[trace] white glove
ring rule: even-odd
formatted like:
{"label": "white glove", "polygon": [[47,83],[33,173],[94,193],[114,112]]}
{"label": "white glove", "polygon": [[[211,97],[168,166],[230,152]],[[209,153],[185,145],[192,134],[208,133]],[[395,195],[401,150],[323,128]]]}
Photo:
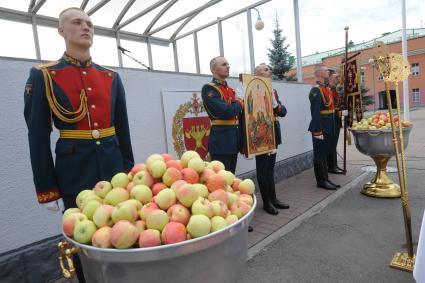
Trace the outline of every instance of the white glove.
{"label": "white glove", "polygon": [[324,138],[324,136],[323,135],[319,135],[317,136],[313,136],[313,138],[321,140],[325,139]]}
{"label": "white glove", "polygon": [[62,198],[59,199],[54,201],[40,204],[46,209],[52,211],[64,211],[64,204]]}
{"label": "white glove", "polygon": [[272,108],[274,109],[279,106],[279,105],[276,100],[275,97],[275,96],[272,92]]}
{"label": "white glove", "polygon": [[342,116],[348,116],[348,110],[342,110]]}
{"label": "white glove", "polygon": [[236,95],[239,99],[243,100],[244,98],[243,86],[242,83],[239,83],[235,90]]}

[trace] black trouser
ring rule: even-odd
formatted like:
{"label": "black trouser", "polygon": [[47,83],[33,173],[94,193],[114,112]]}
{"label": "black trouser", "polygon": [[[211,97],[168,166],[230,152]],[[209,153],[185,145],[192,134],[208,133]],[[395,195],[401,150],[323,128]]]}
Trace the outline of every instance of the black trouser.
{"label": "black trouser", "polygon": [[314,163],[325,162],[329,153],[331,152],[331,148],[333,136],[332,134],[327,134],[323,134],[324,139],[322,140],[312,137],[313,143],[313,152],[314,156],[313,157],[313,161]]}
{"label": "black trouser", "polygon": [[216,160],[221,161],[224,165],[226,170],[231,171],[234,175],[235,173],[235,172],[237,161],[237,153],[233,154],[211,154],[210,152],[211,160]]}
{"label": "black trouser", "polygon": [[[85,283],[86,282],[84,276],[83,270],[78,254],[74,254],[73,257],[74,266],[76,270],[76,274],[79,282],[81,283]],[[77,207],[76,202],[76,196],[78,195],[73,195],[69,196],[62,196],[63,201],[64,203],[65,209],[76,207]]]}
{"label": "black trouser", "polygon": [[[333,136],[332,134],[327,134],[323,134],[324,139],[322,140],[312,137],[313,143],[313,159],[315,171],[315,175],[317,183],[320,183],[327,180],[327,156],[329,155],[331,148],[331,144]],[[321,171],[326,170],[326,175]]]}
{"label": "black trouser", "polygon": [[331,169],[336,169],[337,165],[337,148],[341,126],[341,118],[339,118],[336,113],[335,116],[335,123],[334,134],[331,141],[330,149],[329,153],[327,157],[327,161],[328,169],[333,170]]}
{"label": "black trouser", "polygon": [[257,179],[259,186],[260,192],[264,203],[269,203],[276,200],[276,196],[274,182],[274,170],[276,158],[276,154],[264,154],[255,156],[256,164]]}

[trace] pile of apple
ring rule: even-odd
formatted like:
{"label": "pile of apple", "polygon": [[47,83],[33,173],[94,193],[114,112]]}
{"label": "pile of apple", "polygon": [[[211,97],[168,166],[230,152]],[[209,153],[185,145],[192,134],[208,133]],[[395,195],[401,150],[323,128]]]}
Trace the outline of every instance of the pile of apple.
{"label": "pile of apple", "polygon": [[160,245],[177,243],[194,238],[201,237],[224,228],[237,221],[252,209],[255,185],[252,180],[248,179],[243,180],[236,178],[230,171],[226,171],[223,164],[219,161],[204,162],[196,151],[187,151],[182,155],[181,160],[175,160],[170,154],[154,154],[148,157],[145,163],[136,164],[129,173],[117,173],[110,181],[99,181],[92,190],[84,190],[79,193],[76,199],[77,208],[70,208],[65,211],[63,217],[63,230],[65,234],[80,243],[102,248],[115,248],[119,249],[151,247]]}
{"label": "pile of apple", "polygon": [[[372,116],[367,118],[363,118],[360,122],[354,121],[352,125],[352,130],[382,130],[391,129],[391,125],[389,113],[387,112],[375,112]],[[412,126],[412,122],[408,121],[399,120],[399,116],[395,115],[394,114],[393,119],[395,125],[398,126],[398,122],[400,122],[403,128],[404,127],[408,127]]]}

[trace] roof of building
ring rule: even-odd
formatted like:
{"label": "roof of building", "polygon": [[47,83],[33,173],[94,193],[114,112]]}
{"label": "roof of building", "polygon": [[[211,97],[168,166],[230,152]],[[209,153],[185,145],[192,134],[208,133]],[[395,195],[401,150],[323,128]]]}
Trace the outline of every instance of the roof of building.
{"label": "roof of building", "polygon": [[[390,43],[400,42],[402,39],[402,30],[397,30],[399,31],[385,33],[380,37],[372,39],[372,40],[358,44],[353,45],[352,47],[347,50],[350,52],[354,52],[371,48],[373,47],[376,41],[382,41],[386,44],[392,44]],[[302,66],[307,66],[322,63],[323,58],[331,57],[345,53],[345,47],[339,48],[302,57]],[[414,29],[406,29],[406,35],[408,40],[425,36],[425,28],[418,28]]]}

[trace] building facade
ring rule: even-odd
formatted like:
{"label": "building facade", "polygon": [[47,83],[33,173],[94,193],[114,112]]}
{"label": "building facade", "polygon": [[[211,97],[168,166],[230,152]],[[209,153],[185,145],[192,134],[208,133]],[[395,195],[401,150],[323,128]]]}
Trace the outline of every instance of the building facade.
{"label": "building facade", "polygon": [[[383,41],[387,46],[390,53],[402,53],[402,30],[398,31],[384,34],[380,37],[367,42],[355,45],[349,48],[348,57],[358,52],[361,52],[357,57],[360,66],[361,82],[367,91],[365,95],[372,96],[373,103],[366,106],[368,110],[388,109],[385,91],[385,84],[382,76],[380,75],[376,65],[373,61],[373,49],[376,42]],[[425,106],[425,27],[418,29],[410,29],[406,30],[407,36],[408,60],[410,65],[411,73],[408,79],[409,107]],[[341,59],[344,59],[345,48],[341,48],[303,57],[303,82],[313,85],[315,84],[314,70],[319,65],[324,65],[339,71],[341,67]],[[403,82],[399,82],[398,87],[401,106],[403,104]],[[393,102],[395,98],[395,85],[391,82],[390,89]],[[290,72],[295,73],[296,69]]]}

